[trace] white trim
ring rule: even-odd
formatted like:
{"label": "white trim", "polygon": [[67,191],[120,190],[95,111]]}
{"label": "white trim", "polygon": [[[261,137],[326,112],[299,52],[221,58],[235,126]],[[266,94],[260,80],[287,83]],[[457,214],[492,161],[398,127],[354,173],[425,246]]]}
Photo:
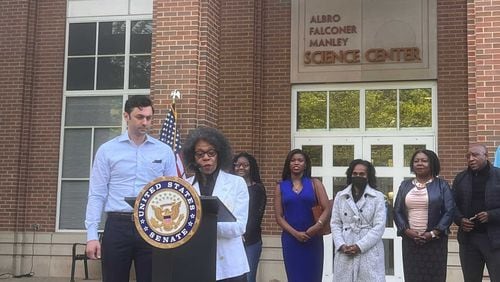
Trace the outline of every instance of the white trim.
{"label": "white trim", "polygon": [[[93,58],[94,60],[94,72],[93,85],[93,89],[91,90],[97,90],[97,77],[99,58],[99,54],[98,56],[99,50],[98,51],[99,44],[99,39],[100,21],[97,21],[95,25],[95,50]],[[66,89],[65,88],[66,92],[70,92]]]}
{"label": "white trim", "polygon": [[[392,166],[385,167],[381,166],[377,167],[377,177],[390,177],[392,180],[393,202],[396,195],[401,181],[406,177],[411,176],[409,168],[404,165],[404,144],[425,144],[427,149],[437,150],[437,96],[437,81],[410,81],[408,82],[329,84],[307,85],[292,85],[291,134],[291,140],[292,148],[300,148],[304,145],[318,145],[322,147],[322,167],[312,167],[312,174],[323,178],[323,182],[330,197],[332,197],[333,177],[344,177],[347,166],[333,166],[333,145],[352,145],[354,149],[354,158],[371,159],[371,145],[379,144],[392,145]],[[359,90],[360,96],[360,123],[359,128],[351,129],[329,129],[328,122],[325,129],[297,130],[297,103],[298,92],[305,91],[336,91],[338,90]],[[425,128],[399,128],[399,99],[400,89],[410,89],[413,88],[430,88],[432,100],[432,126]],[[397,109],[398,123],[395,129],[365,129],[365,90],[373,89],[397,89]],[[396,227],[394,226],[385,229],[383,239],[392,240],[394,249],[393,250],[394,275],[386,276],[387,281],[400,281],[404,280],[401,252],[401,238],[396,236]],[[326,236],[325,240],[324,281],[331,280],[332,272],[331,267],[332,263],[333,249],[331,245],[331,236]],[[327,114],[329,105],[327,98]]]}
{"label": "white trim", "polygon": [[125,46],[124,51],[125,55],[124,62],[124,72],[123,89],[129,89],[129,81],[130,79],[129,74],[130,64],[129,66],[130,60],[130,44],[131,36],[130,36],[132,20],[128,20],[126,21],[125,32]]}
{"label": "white trim", "polygon": [[117,15],[111,16],[97,16],[81,17],[77,17],[67,18],[67,23],[79,23],[100,22],[125,21],[140,20],[152,20],[152,15],[148,14],[143,14],[141,15],[133,15],[115,16]]}
{"label": "white trim", "polygon": [[[65,126],[65,116],[67,104],[66,99],[70,97],[122,97],[122,108],[129,95],[150,95],[150,89],[128,89],[129,77],[130,37],[131,25],[131,21],[152,20],[152,15],[130,15],[126,16],[83,17],[67,18],[66,21],[64,63],[63,86],[63,96],[61,118],[58,170],[57,194],[56,213],[56,223],[55,232],[85,232],[85,230],[66,229],[60,228],[61,198],[62,182],[70,180],[81,181],[88,181],[89,178],[62,178],[65,130],[78,128],[87,129],[91,129],[91,135],[93,139],[97,128],[103,128],[110,129],[119,127],[123,133],[127,128],[126,123],[122,118],[120,124],[115,126]],[[125,56],[124,67],[124,81],[123,83],[124,89],[100,90],[67,90],[67,83],[69,36],[69,26],[73,23],[96,23],[96,43],[94,55],[82,56],[70,56],[73,57],[92,57],[95,59],[94,78],[94,89],[96,89],[97,81],[97,75],[98,57],[103,57],[98,55],[99,33],[99,23],[104,22],[111,22],[113,21],[124,21],[126,25],[125,38],[125,47],[124,54],[119,56]],[[90,172],[93,161],[94,142],[91,142],[90,164],[89,171]],[[152,55],[150,53],[141,55]]]}
{"label": "white trim", "polygon": [[151,15],[153,11],[153,0],[82,0],[67,0],[66,17],[69,18],[80,18],[100,16],[106,17],[121,16]]}
{"label": "white trim", "polygon": [[[292,145],[293,143],[293,136],[309,136],[313,135],[322,136],[329,136],[333,134],[336,136],[351,136],[357,134],[361,136],[391,136],[395,134],[402,135],[408,135],[421,134],[434,136],[437,132],[437,81],[409,81],[407,82],[387,82],[336,84],[299,85],[292,85],[291,117],[291,127]],[[432,97],[432,127],[416,128],[397,128],[369,129],[365,129],[365,94],[365,90],[386,89],[397,89],[399,94],[399,89],[408,89],[411,88],[430,88]],[[297,132],[297,98],[298,92],[305,91],[332,91],[335,90],[360,90],[360,127],[351,129],[328,129],[328,127],[324,129],[302,129]]]}
{"label": "white trim", "polygon": [[150,93],[150,89],[130,89],[128,90],[87,90],[65,91],[65,94],[64,92],[65,97],[91,97],[104,96],[108,97],[112,96],[135,95],[149,95]]}

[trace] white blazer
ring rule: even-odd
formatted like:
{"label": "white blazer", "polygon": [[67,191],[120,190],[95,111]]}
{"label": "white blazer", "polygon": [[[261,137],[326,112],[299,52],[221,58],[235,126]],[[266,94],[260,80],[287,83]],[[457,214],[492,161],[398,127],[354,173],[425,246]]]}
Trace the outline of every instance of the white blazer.
{"label": "white blazer", "polygon": [[[243,243],[243,235],[245,232],[247,222],[249,205],[249,198],[248,189],[246,183],[242,177],[230,174],[220,170],[216,181],[212,195],[218,197],[236,218],[236,222],[223,222],[217,223],[217,250],[216,273],[216,280],[240,276],[249,271],[249,267]],[[199,181],[192,186],[197,190],[200,195],[199,185]],[[195,177],[191,177],[187,181],[192,184]]]}

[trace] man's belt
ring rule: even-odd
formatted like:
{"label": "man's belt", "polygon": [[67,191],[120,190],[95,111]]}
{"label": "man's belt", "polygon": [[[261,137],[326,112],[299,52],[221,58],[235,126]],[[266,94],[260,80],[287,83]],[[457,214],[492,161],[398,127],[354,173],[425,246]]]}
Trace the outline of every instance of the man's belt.
{"label": "man's belt", "polygon": [[129,220],[134,221],[134,218],[133,213],[129,212],[107,212],[107,217],[110,218],[125,219]]}

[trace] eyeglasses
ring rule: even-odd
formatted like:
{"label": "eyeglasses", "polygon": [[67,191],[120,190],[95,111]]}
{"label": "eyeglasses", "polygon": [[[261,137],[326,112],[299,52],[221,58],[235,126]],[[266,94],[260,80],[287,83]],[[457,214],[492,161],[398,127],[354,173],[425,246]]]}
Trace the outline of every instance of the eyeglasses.
{"label": "eyeglasses", "polygon": [[250,164],[248,163],[235,163],[233,164],[234,168],[241,168],[239,167],[245,168],[245,169],[250,167]]}
{"label": "eyeglasses", "polygon": [[199,159],[203,158],[206,155],[211,158],[216,156],[217,155],[217,151],[215,149],[211,149],[207,151],[196,151],[195,153],[195,157]]}

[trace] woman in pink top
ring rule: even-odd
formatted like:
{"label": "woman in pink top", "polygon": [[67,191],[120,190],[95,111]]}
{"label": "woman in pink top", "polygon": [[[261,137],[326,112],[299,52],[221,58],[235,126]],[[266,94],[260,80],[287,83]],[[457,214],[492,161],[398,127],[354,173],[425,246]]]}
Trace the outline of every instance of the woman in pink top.
{"label": "woman in pink top", "polygon": [[455,205],[449,184],[444,180],[439,178],[440,164],[438,157],[432,150],[417,150],[411,158],[410,167],[411,172],[415,174],[415,178],[403,181],[399,188],[394,206],[394,219],[399,234],[402,238],[403,264],[405,281],[445,282],[446,278],[448,234],[452,219]]}

